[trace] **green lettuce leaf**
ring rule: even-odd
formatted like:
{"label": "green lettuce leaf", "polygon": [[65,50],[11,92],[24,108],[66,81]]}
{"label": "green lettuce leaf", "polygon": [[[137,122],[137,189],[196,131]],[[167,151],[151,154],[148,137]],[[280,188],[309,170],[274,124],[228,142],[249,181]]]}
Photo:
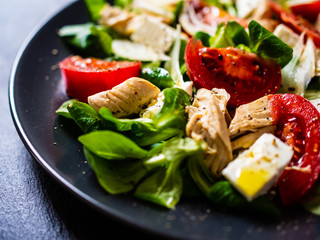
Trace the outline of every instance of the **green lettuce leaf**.
{"label": "green lettuce leaf", "polygon": [[209,191],[207,196],[215,203],[220,206],[226,207],[229,209],[233,209],[248,213],[255,213],[253,214],[261,213],[265,216],[269,217],[276,218],[280,216],[280,212],[278,208],[268,199],[264,196],[256,198],[252,202],[248,202],[245,198],[236,191],[228,181],[219,181],[212,186]]}
{"label": "green lettuce leaf", "polygon": [[108,193],[113,194],[125,193],[130,191],[134,189],[139,182],[147,173],[147,171],[143,165],[142,160],[137,160],[133,161],[131,160],[115,161],[111,161],[100,157],[94,154],[84,147],[85,156],[88,162],[94,171],[98,180],[100,184]]}
{"label": "green lettuce leaf", "polygon": [[166,88],[170,88],[174,86],[175,83],[171,77],[169,73],[166,69],[162,68],[150,67],[146,67],[148,68],[144,68],[141,70],[140,77],[149,81],[153,84],[155,85],[162,90]]}
{"label": "green lettuce leaf", "polygon": [[246,32],[245,28],[238,23],[234,21],[230,21],[226,24],[223,23],[219,25],[215,35],[211,37],[204,33],[200,32],[196,33],[195,37],[201,40],[204,46],[208,46],[216,48],[236,47],[247,51],[255,53],[263,58],[270,59],[275,61],[282,67],[286,66],[291,60],[293,55],[293,51],[291,47],[290,47],[277,37],[262,26],[256,21],[252,20],[249,24],[248,28],[249,34]]}
{"label": "green lettuce leaf", "polygon": [[86,7],[88,11],[91,21],[95,22],[99,20],[100,18],[100,14],[101,10],[105,7],[106,3],[106,1],[104,0],[85,0]]}
{"label": "green lettuce leaf", "polygon": [[150,145],[169,139],[174,136],[181,135],[183,134],[180,129],[172,128],[167,128],[161,129],[157,128],[152,120],[148,118],[123,119],[115,118],[109,110],[105,108],[101,108],[99,112],[103,120],[104,126],[105,129],[120,132],[140,146],[146,146]]}
{"label": "green lettuce leaf", "polygon": [[[70,119],[71,117],[84,133],[88,133],[93,131],[100,130],[104,129],[103,123],[98,113],[89,105],[83,102],[77,101],[70,101],[72,102],[67,101],[66,106],[67,104],[67,109],[69,113]],[[69,115],[65,113],[64,115]]]}
{"label": "green lettuce leaf", "polygon": [[154,123],[156,127],[161,129],[170,127],[178,129],[184,129],[187,121],[187,117],[185,111],[186,106],[191,104],[191,97],[188,93],[183,90],[179,88],[168,88],[163,91],[165,97],[163,106],[158,114],[154,118]]}
{"label": "green lettuce leaf", "polygon": [[59,30],[58,34],[69,47],[80,55],[87,57],[96,57],[100,58],[105,57],[112,55],[112,38],[109,34],[107,29],[103,26],[92,24],[94,23],[88,23],[64,26]]}
{"label": "green lettuce leaf", "polygon": [[72,117],[69,112],[67,107],[73,102],[77,100],[74,99],[69,99],[71,100],[68,100],[62,103],[60,107],[56,110],[56,113],[67,118],[72,119]]}
{"label": "green lettuce leaf", "polygon": [[256,21],[252,20],[249,24],[248,29],[249,27],[249,32],[251,44],[250,48],[253,52],[257,54],[263,58],[273,59],[282,67],[288,64],[292,58],[293,54],[293,49],[286,44],[282,41],[276,36],[272,33],[267,30],[263,27]]}
{"label": "green lettuce leaf", "polygon": [[139,147],[136,143],[121,134],[112,131],[105,130],[101,131],[96,131],[80,136],[78,139],[84,146],[94,154],[100,157],[111,160],[123,160],[132,158],[135,159],[141,159],[147,157],[148,151]]}
{"label": "green lettuce leaf", "polygon": [[306,197],[302,203],[302,206],[308,211],[316,215],[320,215],[320,183],[318,180],[318,182],[312,190]]}
{"label": "green lettuce leaf", "polygon": [[159,204],[168,208],[173,208],[180,200],[183,190],[183,181],[180,169],[181,164],[185,158],[200,151],[200,146],[192,138],[181,138],[179,139],[174,139],[167,142],[161,147],[161,153],[151,158],[144,161],[144,165],[149,169],[153,169],[154,173],[139,184],[135,192],[135,197]]}

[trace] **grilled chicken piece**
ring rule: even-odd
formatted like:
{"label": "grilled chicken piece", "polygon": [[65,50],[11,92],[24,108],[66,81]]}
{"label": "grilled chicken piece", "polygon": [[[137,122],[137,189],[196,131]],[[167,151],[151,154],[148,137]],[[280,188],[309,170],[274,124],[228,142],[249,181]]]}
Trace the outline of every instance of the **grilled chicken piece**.
{"label": "grilled chicken piece", "polygon": [[271,126],[273,125],[273,121],[270,116],[270,113],[268,109],[268,98],[269,97],[265,96],[261,98],[254,101],[250,103],[239,106],[236,110],[235,115],[230,124],[229,128],[230,138],[233,139],[239,136],[249,132],[255,132],[264,127]]}
{"label": "grilled chicken piece", "polygon": [[100,24],[111,28],[122,34],[126,35],[130,35],[134,30],[135,29],[137,24],[140,24],[140,19],[135,13],[124,10],[119,7],[110,6],[109,4],[105,4],[107,5],[102,9],[101,13],[101,17],[99,21]]}
{"label": "grilled chicken piece", "polygon": [[189,119],[186,128],[187,135],[197,141],[204,141],[207,145],[204,155],[204,159],[205,163],[214,175],[219,177],[222,171],[232,159],[232,152],[231,143],[229,138],[227,125],[223,111],[230,96],[226,92],[222,95],[223,90],[218,90],[216,89],[212,91],[205,89],[199,89],[196,95],[192,106],[187,107],[187,110]]}
{"label": "grilled chicken piece", "polygon": [[155,99],[160,92],[160,89],[148,81],[137,77],[133,77],[116,86],[110,90],[104,91],[88,97],[88,104],[92,107],[98,112],[100,108],[104,107],[108,108],[113,114],[116,117],[125,117],[130,115],[139,113],[146,105],[150,103],[152,99]]}
{"label": "grilled chicken piece", "polygon": [[178,2],[178,0],[163,0],[159,1],[149,0],[133,0],[132,3],[132,7],[133,9],[149,15],[157,17],[162,19],[163,22],[169,25],[174,19],[174,11],[176,6]]}
{"label": "grilled chicken piece", "polygon": [[268,126],[266,127],[260,128],[256,130],[256,132],[249,133],[238,138],[237,138],[231,142],[232,146],[232,150],[235,151],[245,149],[247,149],[251,147],[251,145],[253,145],[257,139],[265,133],[274,133],[276,129],[276,126]]}
{"label": "grilled chicken piece", "polygon": [[227,104],[230,98],[230,96],[224,89],[220,89],[214,88],[211,90],[214,94],[214,96],[226,120],[227,124],[228,125],[229,125],[231,121],[231,117],[227,109]]}

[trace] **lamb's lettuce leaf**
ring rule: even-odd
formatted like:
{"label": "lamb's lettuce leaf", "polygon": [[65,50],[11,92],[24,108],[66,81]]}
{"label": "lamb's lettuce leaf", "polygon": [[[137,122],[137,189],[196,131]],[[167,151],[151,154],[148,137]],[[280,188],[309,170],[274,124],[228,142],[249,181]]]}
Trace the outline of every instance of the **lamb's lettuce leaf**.
{"label": "lamb's lettuce leaf", "polygon": [[88,11],[91,21],[95,22],[99,20],[100,18],[100,13],[102,9],[106,6],[106,1],[104,0],[85,0],[86,7]]}
{"label": "lamb's lettuce leaf", "polygon": [[158,88],[162,90],[166,88],[170,88],[174,86],[175,83],[171,77],[169,73],[166,69],[158,67],[146,67],[141,70],[140,77],[149,81],[153,84],[157,86]]}
{"label": "lamb's lettuce leaf", "polygon": [[111,160],[124,160],[132,158],[133,159],[141,159],[147,157],[148,151],[140,147],[134,142],[128,138],[116,132],[105,130],[101,131],[96,131],[80,136],[78,139],[84,146],[94,154],[100,157]]}
{"label": "lamb's lettuce leaf", "polygon": [[[74,120],[75,122],[84,133],[88,133],[92,131],[100,130],[104,129],[103,123],[99,115],[92,107],[87,104],[83,102],[77,101],[73,101],[69,102],[68,100],[67,104],[65,104],[69,113],[70,118]],[[63,113],[63,115],[68,115],[65,113]]]}
{"label": "lamb's lettuce leaf", "polygon": [[263,27],[256,21],[252,20],[249,24],[248,29],[249,27],[249,33],[251,45],[250,47],[253,52],[256,53],[263,58],[273,59],[282,67],[288,64],[292,58],[293,52],[292,48],[282,41],[276,36],[272,33]]}
{"label": "lamb's lettuce leaf", "polygon": [[286,66],[292,58],[293,54],[292,48],[285,43],[272,33],[266,29],[257,22],[253,20],[249,24],[248,28],[249,34],[245,29],[245,28],[235,21],[230,21],[225,24],[223,23],[219,25],[215,35],[209,38],[207,34],[200,32],[196,33],[195,37],[201,40],[204,46],[208,46],[216,48],[236,47],[247,51],[255,53],[263,58],[270,59],[275,61],[282,67]]}
{"label": "lamb's lettuce leaf", "polygon": [[121,8],[125,8],[123,9],[130,7],[131,3],[132,5],[133,0],[115,0],[114,2],[114,6],[117,6]]}
{"label": "lamb's lettuce leaf", "polygon": [[88,56],[101,58],[106,57],[112,55],[112,40],[113,40],[106,27],[89,22],[89,23],[80,24],[63,26],[58,32],[58,34],[71,49],[80,55],[84,57],[88,57]]}
{"label": "lamb's lettuce leaf", "polygon": [[229,21],[226,25],[224,24],[220,24],[215,35],[209,39],[210,45],[210,47],[219,48],[224,48],[232,46],[235,47],[242,44],[243,45],[248,46],[250,45],[250,41],[249,36],[244,27],[238,23],[234,21]]}
{"label": "lamb's lettuce leaf", "polygon": [[185,109],[186,106],[191,104],[191,97],[188,93],[183,90],[179,88],[168,88],[163,91],[165,97],[163,106],[158,114],[154,117],[153,121],[157,128],[161,128],[162,129],[170,127],[178,129],[184,129],[186,124],[187,120]]}
{"label": "lamb's lettuce leaf", "polygon": [[302,206],[308,211],[316,215],[320,215],[320,182],[318,181],[308,194],[305,196],[302,202]]}
{"label": "lamb's lettuce leaf", "polygon": [[204,162],[203,154],[195,154],[187,160],[188,169],[191,176],[195,183],[205,196],[207,196],[209,192],[212,185],[216,182],[212,175],[207,167]]}
{"label": "lamb's lettuce leaf", "polygon": [[100,184],[105,190],[111,194],[116,194],[125,193],[130,191],[134,189],[139,182],[148,172],[143,165],[142,160],[135,160],[111,161],[100,157],[94,154],[86,148],[84,147],[85,156],[88,162],[94,171]]}
{"label": "lamb's lettuce leaf", "polygon": [[179,201],[181,197],[183,189],[183,182],[180,167],[184,159],[201,151],[200,145],[190,138],[178,138],[166,142],[161,148],[162,151],[154,157],[145,160],[144,165],[149,169],[156,169],[153,174],[144,180],[137,188],[134,195],[139,198],[159,204],[168,208],[173,208]]}
{"label": "lamb's lettuce leaf", "polygon": [[181,161],[177,161],[172,163],[169,168],[162,168],[157,171],[140,184],[139,185],[134,193],[135,197],[158,204],[165,207],[169,208],[173,208],[179,201],[181,197],[183,188],[183,182],[181,174],[178,167]]}
{"label": "lamb's lettuce leaf", "polygon": [[62,103],[60,107],[56,110],[56,113],[62,116],[67,118],[72,119],[72,117],[69,112],[67,107],[73,102],[77,100],[75,99],[71,99],[69,100],[68,100]]}
{"label": "lamb's lettuce leaf", "polygon": [[184,2],[183,0],[179,0],[176,5],[173,13],[174,15],[173,21],[172,21],[171,25],[172,27],[176,27],[179,22],[179,18],[181,14],[183,11]]}
{"label": "lamb's lettuce leaf", "polygon": [[172,128],[168,128],[160,129],[156,127],[151,119],[147,118],[122,119],[115,118],[109,110],[105,108],[101,108],[99,112],[103,120],[104,124],[104,128],[110,130],[120,132],[140,146],[146,146],[154,144],[171,138],[178,135],[182,135],[181,129]]}
{"label": "lamb's lettuce leaf", "polygon": [[203,46],[208,47],[210,47],[210,38],[211,38],[210,34],[206,33],[207,32],[198,31],[198,33],[197,31],[193,37],[196,39],[201,41],[203,45]]}
{"label": "lamb's lettuce leaf", "polygon": [[132,119],[118,118],[114,117],[111,111],[104,107],[99,110],[99,113],[103,120],[106,129],[120,132],[131,131],[136,128],[141,129],[147,129],[150,131],[155,131],[155,129],[151,119],[145,118],[136,118]]}
{"label": "lamb's lettuce leaf", "polygon": [[219,206],[228,207],[226,208],[242,211],[240,212],[253,213],[255,214],[260,213],[267,217],[280,217],[280,212],[276,205],[269,200],[266,196],[262,196],[255,199],[251,202],[249,202],[233,188],[230,182],[226,181],[220,181],[211,186],[207,196],[215,203]]}

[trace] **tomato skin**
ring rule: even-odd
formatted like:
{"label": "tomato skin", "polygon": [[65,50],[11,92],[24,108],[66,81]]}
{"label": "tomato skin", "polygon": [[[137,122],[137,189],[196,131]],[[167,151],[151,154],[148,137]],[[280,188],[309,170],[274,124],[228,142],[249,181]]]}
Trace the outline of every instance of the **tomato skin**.
{"label": "tomato skin", "polygon": [[278,4],[274,2],[271,0],[269,0],[269,4],[271,8],[278,16],[278,17],[281,21],[282,22],[289,27],[294,31],[299,34],[305,32],[306,36],[312,38],[316,47],[320,49],[320,33],[311,23],[300,17],[294,14],[287,11]]}
{"label": "tomato skin", "polygon": [[[278,94],[269,96],[269,108],[271,116],[277,126],[277,129],[275,135],[288,144],[293,147],[294,154],[288,166],[281,175],[278,181],[278,185],[279,191],[282,201],[285,205],[291,205],[299,202],[304,195],[310,190],[318,178],[320,171],[320,113],[309,101],[298,95],[292,94]],[[296,169],[297,167],[305,170],[303,172]]]}
{"label": "tomato skin", "polygon": [[202,45],[201,41],[194,38],[192,38],[189,42],[186,49],[185,57],[187,72],[190,78],[193,82],[196,88],[205,88],[210,90],[213,88],[224,88],[230,95],[230,99],[228,103],[228,107],[233,109],[243,104],[248,103],[268,94],[276,93],[280,86],[281,80],[281,67],[274,62],[260,58],[255,54],[246,52],[242,50],[234,48],[207,48]]}
{"label": "tomato skin", "polygon": [[318,1],[312,1],[304,3],[292,5],[290,8],[295,15],[299,15],[308,20],[311,22],[315,22],[317,18],[320,13],[320,0],[316,0]]}
{"label": "tomato skin", "polygon": [[70,96],[86,103],[89,96],[102,91],[108,90],[121,83],[131,77],[136,77],[139,75],[141,68],[141,62],[128,62],[130,61],[118,62],[115,61],[111,62],[93,58],[82,58],[79,56],[73,56],[65,59],[59,63],[62,75],[65,81],[66,93]]}

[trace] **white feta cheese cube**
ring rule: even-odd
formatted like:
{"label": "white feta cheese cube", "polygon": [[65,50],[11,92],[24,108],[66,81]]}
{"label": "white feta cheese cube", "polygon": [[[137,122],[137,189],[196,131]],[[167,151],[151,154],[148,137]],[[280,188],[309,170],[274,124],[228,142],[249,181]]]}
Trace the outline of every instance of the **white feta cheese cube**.
{"label": "white feta cheese cube", "polygon": [[249,201],[251,201],[258,196],[266,193],[276,182],[282,172],[293,156],[293,152],[292,148],[273,135],[274,134],[265,133],[247,150],[243,152],[222,171],[222,175]]}

